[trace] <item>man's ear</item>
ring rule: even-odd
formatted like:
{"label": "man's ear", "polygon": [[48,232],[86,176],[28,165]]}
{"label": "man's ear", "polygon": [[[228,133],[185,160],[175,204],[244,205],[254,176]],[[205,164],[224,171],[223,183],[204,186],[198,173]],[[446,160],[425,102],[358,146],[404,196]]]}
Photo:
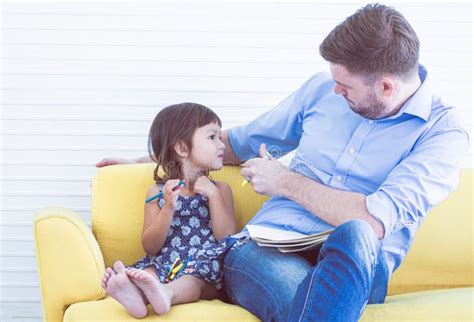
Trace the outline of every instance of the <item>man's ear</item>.
{"label": "man's ear", "polygon": [[189,150],[186,144],[181,140],[180,140],[174,145],[174,149],[177,154],[181,157],[188,157],[189,151]]}
{"label": "man's ear", "polygon": [[394,80],[393,78],[388,76],[384,76],[378,83],[378,87],[380,91],[380,94],[385,97],[389,97],[393,95],[395,93],[395,89],[396,85]]}

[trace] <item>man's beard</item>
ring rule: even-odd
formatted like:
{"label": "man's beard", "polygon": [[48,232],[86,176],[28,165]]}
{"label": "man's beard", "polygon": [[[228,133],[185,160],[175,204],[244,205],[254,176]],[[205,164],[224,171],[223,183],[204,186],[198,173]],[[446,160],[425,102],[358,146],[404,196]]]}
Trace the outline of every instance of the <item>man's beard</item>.
{"label": "man's beard", "polygon": [[376,98],[375,94],[372,90],[361,100],[361,104],[355,104],[354,102],[350,101],[349,105],[352,110],[356,113],[368,119],[374,119],[372,120],[378,119],[384,116],[384,113],[386,109],[386,106]]}

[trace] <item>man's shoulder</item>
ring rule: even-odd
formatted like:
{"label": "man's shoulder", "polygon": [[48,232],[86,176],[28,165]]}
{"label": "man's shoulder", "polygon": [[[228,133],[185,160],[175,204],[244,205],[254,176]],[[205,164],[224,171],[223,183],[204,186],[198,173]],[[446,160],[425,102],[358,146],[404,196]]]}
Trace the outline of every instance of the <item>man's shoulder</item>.
{"label": "man's shoulder", "polygon": [[331,74],[327,72],[319,72],[308,79],[302,87],[303,91],[301,92],[303,101],[305,102],[307,106],[312,105],[309,103],[313,103],[318,100],[329,95],[333,95],[334,81]]}
{"label": "man's shoulder", "polygon": [[454,128],[463,128],[463,123],[462,115],[461,111],[457,107],[450,105],[445,104],[441,99],[437,97],[433,97],[431,113],[430,114],[429,121],[433,123],[434,126],[440,126]]}
{"label": "man's shoulder", "polygon": [[332,89],[333,84],[334,86],[334,81],[331,74],[327,72],[323,71],[324,72],[319,72],[310,77],[308,81],[305,83],[309,86],[312,87],[331,86]]}

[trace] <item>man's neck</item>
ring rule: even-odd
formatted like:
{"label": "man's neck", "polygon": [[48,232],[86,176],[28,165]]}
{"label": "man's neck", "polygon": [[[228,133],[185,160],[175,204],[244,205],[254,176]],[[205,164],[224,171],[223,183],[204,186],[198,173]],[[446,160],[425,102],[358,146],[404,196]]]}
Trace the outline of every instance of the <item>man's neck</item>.
{"label": "man's neck", "polygon": [[395,104],[395,107],[386,115],[383,117],[389,117],[394,115],[398,113],[406,102],[413,96],[421,85],[421,80],[418,74],[413,79],[406,83],[401,82],[400,90],[398,94],[398,98]]}

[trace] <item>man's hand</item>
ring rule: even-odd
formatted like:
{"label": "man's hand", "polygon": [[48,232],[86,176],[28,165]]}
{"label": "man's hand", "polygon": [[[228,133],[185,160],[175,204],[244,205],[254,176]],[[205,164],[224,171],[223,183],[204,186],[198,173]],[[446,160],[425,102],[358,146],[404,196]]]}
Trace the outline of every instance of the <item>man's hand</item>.
{"label": "man's hand", "polygon": [[105,158],[98,162],[95,166],[99,168],[108,166],[113,165],[125,164],[142,163],[148,163],[154,161],[148,156],[144,156],[136,159],[115,158]]}
{"label": "man's hand", "polygon": [[280,194],[281,185],[285,177],[290,171],[289,169],[278,161],[273,159],[269,160],[264,158],[267,152],[265,144],[261,143],[259,151],[261,157],[248,160],[243,164],[240,172],[242,176],[249,179],[255,191],[260,194],[271,195],[276,195]]}
{"label": "man's hand", "polygon": [[112,165],[127,164],[136,163],[134,162],[136,161],[123,158],[105,158],[94,165],[99,168],[108,166]]}

